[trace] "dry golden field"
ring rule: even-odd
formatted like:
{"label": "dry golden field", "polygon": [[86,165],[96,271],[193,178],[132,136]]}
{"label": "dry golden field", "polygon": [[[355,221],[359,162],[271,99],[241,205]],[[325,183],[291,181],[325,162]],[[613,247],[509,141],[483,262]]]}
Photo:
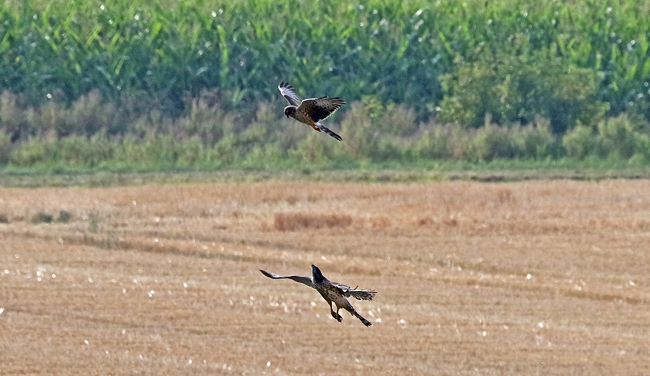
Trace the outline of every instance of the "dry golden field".
{"label": "dry golden field", "polygon": [[[186,184],[104,188],[0,188],[0,221],[0,249],[0,375],[148,374],[239,375],[650,375],[650,180],[613,180],[600,182],[540,181],[509,183],[436,182],[432,183],[337,183],[281,182]],[[318,292],[288,280],[273,281],[260,274],[260,268],[279,274],[309,275],[311,263],[318,265],[330,280],[379,291],[374,301],[351,301],[358,311],[374,324],[367,328],[345,311],[342,324],[335,321]],[[71,222],[33,223],[32,218],[41,211],[57,216],[62,209],[72,214]]]}

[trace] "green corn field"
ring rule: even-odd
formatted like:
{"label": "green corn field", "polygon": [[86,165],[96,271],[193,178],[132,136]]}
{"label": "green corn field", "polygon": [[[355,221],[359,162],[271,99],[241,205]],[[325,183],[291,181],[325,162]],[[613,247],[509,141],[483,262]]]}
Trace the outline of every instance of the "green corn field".
{"label": "green corn field", "polygon": [[[551,132],[558,138],[546,156],[566,155],[561,136],[581,125],[598,132],[598,123],[626,112],[633,123],[630,131],[646,134],[650,117],[650,3],[641,0],[561,2],[556,0],[456,1],[449,0],[371,1],[244,0],[232,1],[141,1],[4,1],[0,11],[0,92],[4,92],[0,106],[0,163],[2,159],[2,143],[25,145],[29,139],[55,132],[57,137],[84,136],[89,143],[94,135],[145,142],[152,133],[201,138],[203,147],[212,148],[220,142],[223,150],[244,144],[244,154],[282,140],[266,139],[255,147],[246,138],[256,133],[247,126],[256,122],[260,104],[272,103],[280,116],[282,103],[276,88],[280,81],[290,81],[303,96],[338,95],[350,103],[361,100],[373,122],[380,123],[385,113],[399,107],[410,114],[410,132],[399,133],[384,126],[388,138],[380,138],[363,147],[378,147],[393,143],[400,157],[410,158],[437,153],[416,149],[428,121],[459,124],[463,129],[482,127],[489,120],[497,126],[532,125],[549,120]],[[217,124],[207,128],[193,124],[197,106],[212,107]],[[304,135],[277,147],[283,153],[307,141]],[[83,107],[89,113],[70,120],[70,114]],[[332,121],[341,122],[350,106],[346,106]],[[411,136],[408,146],[390,137]],[[369,158],[384,159],[391,153],[379,156],[358,152]],[[504,157],[516,157],[519,153],[505,152]],[[643,142],[634,147],[643,151]],[[355,155],[349,145],[347,155]]]}

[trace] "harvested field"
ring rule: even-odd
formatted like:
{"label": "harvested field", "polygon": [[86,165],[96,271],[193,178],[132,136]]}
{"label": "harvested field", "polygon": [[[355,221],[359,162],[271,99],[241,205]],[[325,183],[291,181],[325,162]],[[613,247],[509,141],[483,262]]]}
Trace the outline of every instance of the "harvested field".
{"label": "harvested field", "polygon": [[[650,375],[650,180],[613,180],[596,182],[534,181],[511,183],[444,182],[403,184],[276,182],[165,185],[103,188],[76,188],[0,189],[0,368],[2,374],[70,375],[74,374],[317,375],[568,375]],[[358,311],[374,324],[368,329],[344,310],[341,324],[330,317],[327,305],[315,291],[291,281],[266,279],[257,269],[283,274],[308,275],[313,262],[333,281],[379,291],[374,301],[351,301]],[[53,216],[50,222],[32,220],[40,214]]]}

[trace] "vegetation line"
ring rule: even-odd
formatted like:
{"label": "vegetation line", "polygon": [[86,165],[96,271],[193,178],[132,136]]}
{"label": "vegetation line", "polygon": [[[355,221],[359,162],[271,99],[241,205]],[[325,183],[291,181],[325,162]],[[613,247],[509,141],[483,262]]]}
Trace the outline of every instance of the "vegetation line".
{"label": "vegetation line", "polygon": [[[304,2],[296,13],[294,0],[226,1],[97,1],[7,1],[0,10],[0,169],[4,174],[18,172],[125,171],[308,171],[367,169],[416,169],[449,171],[455,163],[466,169],[502,169],[501,159],[538,168],[590,165],[645,168],[650,162],[650,18],[637,16],[648,7],[642,0],[614,4],[605,0],[570,2],[522,0],[491,1],[415,0],[406,2],[354,1]],[[282,114],[284,103],[277,90],[277,83],[289,80],[302,96],[337,95],[347,102],[326,124],[343,137],[342,143],[331,143],[327,136],[286,120]]]}
{"label": "vegetation line", "polygon": [[534,180],[581,180],[594,181],[610,179],[650,179],[650,168],[622,163],[599,166],[587,166],[575,164],[559,168],[531,165],[507,167],[486,165],[478,165],[471,169],[445,170],[425,170],[406,166],[402,169],[327,170],[317,171],[255,171],[247,170],[201,171],[127,172],[103,171],[87,171],[81,172],[69,171],[47,172],[42,171],[0,172],[0,186],[8,188],[69,187],[77,186],[84,187],[107,187],[155,184],[224,183],[235,183],[267,181],[317,181],[340,182],[417,182],[459,180],[486,182],[500,182]]}

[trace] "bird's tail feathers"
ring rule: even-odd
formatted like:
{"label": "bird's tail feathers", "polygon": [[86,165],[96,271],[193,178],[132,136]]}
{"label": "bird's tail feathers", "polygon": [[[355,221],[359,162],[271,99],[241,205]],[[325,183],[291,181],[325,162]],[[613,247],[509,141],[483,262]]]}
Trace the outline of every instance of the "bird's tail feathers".
{"label": "bird's tail feathers", "polygon": [[367,327],[371,326],[372,324],[358,313],[350,304],[350,309],[347,309],[352,315],[356,317]]}
{"label": "bird's tail feathers", "polygon": [[337,140],[340,141],[342,140],[341,136],[332,131],[331,130],[320,123],[316,123],[319,129]]}
{"label": "bird's tail feathers", "polygon": [[360,315],[355,311],[354,313],[353,311],[353,315],[357,317],[366,327],[368,327],[372,325],[370,322]]}

